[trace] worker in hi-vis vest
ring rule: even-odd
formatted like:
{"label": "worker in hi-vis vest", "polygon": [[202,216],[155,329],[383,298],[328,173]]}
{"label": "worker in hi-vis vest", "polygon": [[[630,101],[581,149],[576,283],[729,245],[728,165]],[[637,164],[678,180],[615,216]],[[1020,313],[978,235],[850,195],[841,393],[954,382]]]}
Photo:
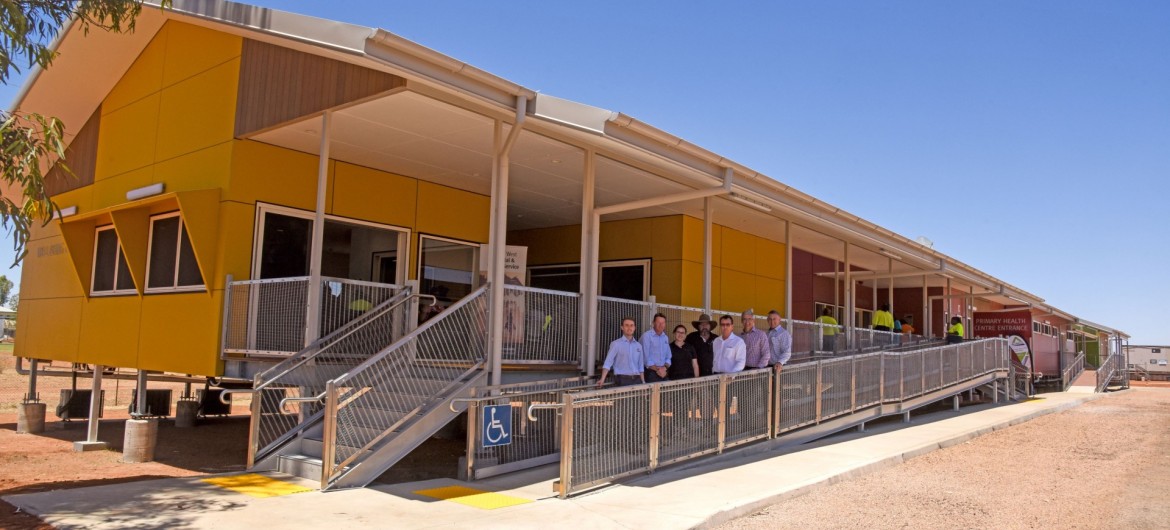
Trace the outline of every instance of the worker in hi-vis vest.
{"label": "worker in hi-vis vest", "polygon": [[961,317],[956,316],[951,319],[946,335],[946,343],[949,344],[962,342],[964,337],[964,329]]}
{"label": "worker in hi-vis vest", "polygon": [[894,319],[888,304],[883,304],[879,310],[874,313],[872,321],[873,329],[877,331],[892,331],[894,327]]}
{"label": "worker in hi-vis vest", "polygon": [[832,309],[828,307],[824,307],[822,314],[816,320],[817,323],[822,324],[821,328],[822,334],[822,346],[824,351],[836,352],[836,335],[838,331],[838,322],[832,315]]}

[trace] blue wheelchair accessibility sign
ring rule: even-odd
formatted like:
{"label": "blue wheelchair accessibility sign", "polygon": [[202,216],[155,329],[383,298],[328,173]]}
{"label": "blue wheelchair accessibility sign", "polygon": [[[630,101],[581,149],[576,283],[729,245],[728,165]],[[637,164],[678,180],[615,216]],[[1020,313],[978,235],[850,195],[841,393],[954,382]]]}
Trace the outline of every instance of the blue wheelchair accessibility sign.
{"label": "blue wheelchair accessibility sign", "polygon": [[482,418],[482,444],[484,448],[507,445],[511,442],[512,405],[493,405],[484,407]]}

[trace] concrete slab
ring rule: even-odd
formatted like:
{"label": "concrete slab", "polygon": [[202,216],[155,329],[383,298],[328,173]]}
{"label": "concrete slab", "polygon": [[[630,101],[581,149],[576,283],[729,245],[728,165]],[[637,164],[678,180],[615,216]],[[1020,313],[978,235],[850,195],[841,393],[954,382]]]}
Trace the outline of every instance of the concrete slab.
{"label": "concrete slab", "polygon": [[[183,528],[252,529],[272,526],[370,528],[542,528],[567,525],[577,528],[623,528],[670,529],[712,526],[829,484],[861,476],[1032,418],[1070,408],[1106,394],[1044,394],[1044,399],[1020,403],[969,407],[958,413],[948,411],[915,417],[915,424],[871,424],[866,433],[850,432],[799,447],[738,453],[692,465],[663,468],[652,475],[636,477],[564,500],[557,499],[552,487],[558,471],[552,465],[472,483],[443,479],[326,493],[314,491],[259,499],[211,485],[197,477],[159,480],[10,496],[3,499],[61,529]],[[488,510],[419,495],[414,491],[460,485],[536,501],[530,503]],[[315,486],[312,482],[276,473],[263,474],[274,479]]]}

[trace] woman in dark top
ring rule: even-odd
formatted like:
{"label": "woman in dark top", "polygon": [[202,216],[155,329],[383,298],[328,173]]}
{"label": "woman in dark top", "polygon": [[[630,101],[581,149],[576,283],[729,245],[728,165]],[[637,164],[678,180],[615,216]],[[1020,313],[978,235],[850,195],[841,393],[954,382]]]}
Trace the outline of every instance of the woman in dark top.
{"label": "woman in dark top", "polygon": [[677,380],[698,377],[699,373],[699,367],[696,352],[692,345],[686,342],[687,334],[687,328],[680,324],[673,329],[674,341],[670,343],[671,357],[671,364],[668,370],[668,379]]}

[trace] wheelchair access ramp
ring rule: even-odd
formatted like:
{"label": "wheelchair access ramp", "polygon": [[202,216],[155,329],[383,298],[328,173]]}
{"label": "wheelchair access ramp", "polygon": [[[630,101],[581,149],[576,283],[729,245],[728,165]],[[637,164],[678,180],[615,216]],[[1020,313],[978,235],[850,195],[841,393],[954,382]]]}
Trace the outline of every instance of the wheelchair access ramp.
{"label": "wheelchair access ramp", "polygon": [[736,446],[767,439],[777,446],[803,443],[889,415],[904,414],[911,410],[983,386],[998,400],[1001,391],[1008,395],[1012,367],[1006,340],[997,338],[904,351],[884,351],[786,366],[779,374],[768,368],[666,383],[564,393],[558,404],[533,407],[560,409],[560,478],[556,487],[561,497],[632,475],[653,472],[659,467],[725,452]]}
{"label": "wheelchair access ramp", "polygon": [[[318,481],[323,491],[366,486],[458,415],[447,407],[450,400],[484,383],[484,341],[473,338],[487,329],[487,290],[481,288],[414,330],[380,349],[356,366],[323,382],[320,392],[314,387],[301,386],[313,368],[308,361],[257,386],[253,418],[253,470],[276,470]],[[379,327],[394,319],[388,310],[383,317],[371,317],[342,340],[336,340],[325,349],[332,352],[367,349],[385,338]],[[297,405],[297,414],[286,414],[291,405]]]}

